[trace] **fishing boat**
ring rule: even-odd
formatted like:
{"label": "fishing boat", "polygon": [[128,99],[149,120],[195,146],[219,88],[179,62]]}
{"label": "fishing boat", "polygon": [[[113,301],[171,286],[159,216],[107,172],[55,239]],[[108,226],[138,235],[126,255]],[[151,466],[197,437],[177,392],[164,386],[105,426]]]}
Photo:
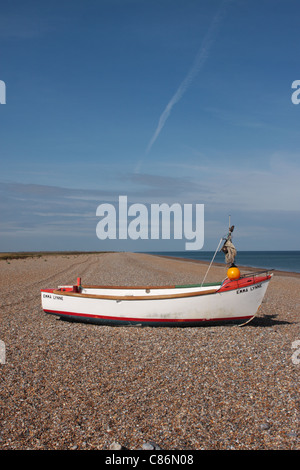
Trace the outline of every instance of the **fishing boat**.
{"label": "fishing boat", "polygon": [[56,289],[41,289],[42,308],[46,313],[56,315],[66,319],[91,323],[106,324],[168,326],[193,326],[206,323],[231,321],[241,323],[249,322],[256,314],[260,306],[272,275],[268,270],[263,272],[246,274],[236,279],[225,278],[224,282],[194,285],[150,286],[129,287],[95,286],[81,285],[81,278],[77,279],[77,285],[67,286],[60,286]]}
{"label": "fishing boat", "polygon": [[[166,326],[190,326],[227,321],[245,324],[255,316],[261,304],[273,274],[269,271],[242,274],[235,264],[236,249],[232,242],[232,233],[235,226],[231,226],[226,237],[222,237],[201,284],[185,285],[153,286],[110,286],[82,285],[81,278],[77,278],[77,284],[60,286],[55,289],[41,289],[41,295],[42,307],[45,313],[56,315],[66,319],[91,323],[106,324],[137,325]],[[218,250],[224,240],[221,250],[225,253],[226,262],[228,266],[227,276],[222,282],[208,283],[204,282]]]}

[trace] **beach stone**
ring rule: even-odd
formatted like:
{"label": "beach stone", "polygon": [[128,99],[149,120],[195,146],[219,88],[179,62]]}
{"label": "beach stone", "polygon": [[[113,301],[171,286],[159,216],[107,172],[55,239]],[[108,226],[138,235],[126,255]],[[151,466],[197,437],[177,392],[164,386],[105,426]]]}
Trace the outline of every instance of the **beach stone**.
{"label": "beach stone", "polygon": [[112,450],[125,450],[125,447],[124,447],[120,444],[116,442],[114,442],[110,445],[109,449]]}
{"label": "beach stone", "polygon": [[262,423],[260,426],[261,430],[266,430],[270,429],[270,424],[266,422],[267,423]]}
{"label": "beach stone", "polygon": [[143,443],[142,448],[142,450],[162,450],[160,446],[154,442],[152,441],[148,441],[150,442]]}

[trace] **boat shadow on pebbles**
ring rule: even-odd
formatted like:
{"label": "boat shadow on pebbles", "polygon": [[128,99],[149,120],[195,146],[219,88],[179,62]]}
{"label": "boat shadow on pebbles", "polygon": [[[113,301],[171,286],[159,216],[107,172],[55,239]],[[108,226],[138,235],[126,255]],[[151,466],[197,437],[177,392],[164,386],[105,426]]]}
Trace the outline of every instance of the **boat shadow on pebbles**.
{"label": "boat shadow on pebbles", "polygon": [[[203,324],[197,325],[195,326],[202,329],[215,327],[216,328],[221,327],[225,328],[236,327],[243,327],[243,328],[251,326],[252,327],[259,328],[270,327],[278,325],[290,325],[296,323],[288,321],[276,319],[277,315],[270,315],[266,314],[259,317],[255,317],[251,320],[245,323],[237,323],[236,321],[216,322],[203,322]],[[123,324],[125,325],[111,323],[113,324],[94,325],[96,324],[87,320],[85,321],[62,317],[58,317],[53,318],[57,321],[65,323],[83,325],[81,324],[89,325],[93,327],[97,326],[117,328],[141,328],[143,329],[148,328],[155,329],[164,328],[164,326],[155,326],[143,325],[142,323],[132,324]],[[185,329],[186,328],[191,328],[191,325],[183,325],[175,327],[177,328]]]}
{"label": "boat shadow on pebbles", "polygon": [[248,325],[254,327],[269,327],[277,325],[287,325],[295,323],[296,322],[292,322],[285,320],[278,320],[275,318],[279,315],[275,314],[263,314],[265,315],[258,316],[253,318],[251,322],[250,321]]}

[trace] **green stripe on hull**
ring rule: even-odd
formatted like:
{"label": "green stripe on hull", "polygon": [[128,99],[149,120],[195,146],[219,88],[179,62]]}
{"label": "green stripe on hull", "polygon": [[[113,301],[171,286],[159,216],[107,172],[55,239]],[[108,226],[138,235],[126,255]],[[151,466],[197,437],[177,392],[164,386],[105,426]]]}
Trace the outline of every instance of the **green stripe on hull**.
{"label": "green stripe on hull", "polygon": [[221,282],[214,282],[216,283],[211,283],[197,284],[193,284],[179,285],[175,285],[175,288],[181,288],[198,287],[205,287],[221,285],[223,283]]}

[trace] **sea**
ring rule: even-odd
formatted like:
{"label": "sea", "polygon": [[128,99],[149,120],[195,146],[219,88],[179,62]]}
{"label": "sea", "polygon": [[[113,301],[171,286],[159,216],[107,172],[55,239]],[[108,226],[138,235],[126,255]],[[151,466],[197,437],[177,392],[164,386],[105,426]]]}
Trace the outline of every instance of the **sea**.
{"label": "sea", "polygon": [[[235,259],[235,264],[238,266],[244,266],[262,269],[270,269],[300,273],[300,251],[239,251]],[[152,254],[162,255],[180,258],[199,260],[210,262],[214,255],[214,251],[185,251],[183,252],[156,252]],[[225,263],[225,255],[221,252],[217,252],[213,263]]]}

